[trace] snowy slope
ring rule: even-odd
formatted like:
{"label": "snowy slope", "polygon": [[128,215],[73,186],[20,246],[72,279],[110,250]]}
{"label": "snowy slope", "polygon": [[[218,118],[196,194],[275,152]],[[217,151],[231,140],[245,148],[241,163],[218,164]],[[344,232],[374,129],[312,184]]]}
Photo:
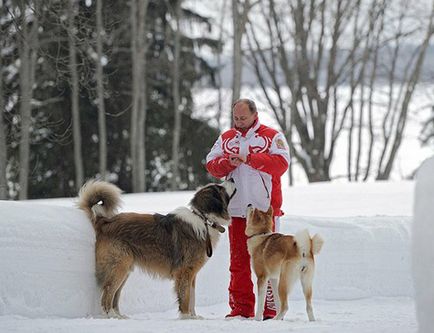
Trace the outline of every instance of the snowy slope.
{"label": "snowy slope", "polygon": [[[410,263],[410,240],[413,182],[344,185],[340,184],[325,184],[284,189],[286,215],[281,219],[281,231],[289,234],[306,227],[313,233],[319,232],[325,240],[325,245],[317,260],[317,269],[314,284],[314,310],[317,314],[318,322],[308,324],[298,284],[291,297],[289,312],[284,323],[260,323],[235,320],[229,321],[222,319],[227,312],[228,258],[228,245],[226,233],[221,239],[213,256],[198,276],[197,302],[199,313],[212,320],[182,322],[177,320],[175,299],[170,282],[151,279],[141,272],[134,272],[128,281],[121,299],[121,310],[134,318],[126,321],[95,319],[83,319],[83,317],[97,317],[99,313],[98,301],[99,295],[93,275],[93,231],[84,214],[75,208],[72,199],[42,200],[23,202],[0,202],[2,217],[0,221],[0,332],[20,331],[27,332],[80,332],[84,331],[105,332],[122,328],[128,331],[192,331],[222,331],[247,329],[251,332],[262,331],[266,325],[269,332],[300,328],[304,332],[377,332],[412,332],[416,331]],[[159,212],[166,213],[178,206],[187,204],[191,197],[191,192],[124,194],[124,210]]]}

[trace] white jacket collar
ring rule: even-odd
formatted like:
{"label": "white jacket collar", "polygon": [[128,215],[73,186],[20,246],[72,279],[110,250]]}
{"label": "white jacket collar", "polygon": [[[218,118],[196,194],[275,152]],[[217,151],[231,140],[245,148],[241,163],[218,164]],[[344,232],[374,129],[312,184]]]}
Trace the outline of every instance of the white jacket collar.
{"label": "white jacket collar", "polygon": [[[257,131],[261,124],[260,123],[259,119],[257,119],[256,124],[253,126],[246,132],[245,137],[248,138],[249,138]],[[237,133],[241,136],[243,135],[242,132],[237,129],[236,128]]]}

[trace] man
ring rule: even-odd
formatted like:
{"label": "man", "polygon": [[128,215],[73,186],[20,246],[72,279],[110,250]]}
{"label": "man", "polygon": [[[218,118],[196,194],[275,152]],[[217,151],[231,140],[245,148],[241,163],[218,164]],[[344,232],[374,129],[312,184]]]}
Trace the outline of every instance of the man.
{"label": "man", "polygon": [[[247,205],[250,204],[266,212],[270,205],[274,208],[275,224],[279,216],[283,214],[281,210],[282,198],[280,178],[288,168],[289,158],[288,146],[283,135],[274,129],[260,124],[255,103],[248,99],[241,99],[233,103],[232,111],[233,120],[235,127],[223,133],[217,140],[206,159],[206,166],[209,173],[218,178],[226,177],[234,179],[237,190],[229,205],[232,222],[229,228],[230,256],[230,269],[229,304],[232,311],[225,317],[254,317],[255,297],[253,291],[253,284],[251,279],[250,258],[247,249],[247,238],[245,234]],[[270,283],[264,311],[264,320],[273,318],[276,314]]]}

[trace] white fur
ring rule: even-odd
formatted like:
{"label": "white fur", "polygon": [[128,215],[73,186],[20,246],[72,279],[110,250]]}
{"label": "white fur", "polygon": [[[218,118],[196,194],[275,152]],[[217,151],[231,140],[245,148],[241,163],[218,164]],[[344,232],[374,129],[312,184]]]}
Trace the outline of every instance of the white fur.
{"label": "white fur", "polygon": [[108,218],[110,218],[117,214],[117,209],[115,209],[109,215],[108,213],[103,205],[99,204],[95,204],[95,205],[91,207],[92,212],[94,215],[95,216],[100,216]]}
{"label": "white fur", "polygon": [[308,232],[307,229],[303,229],[305,230],[298,231],[295,235],[294,237],[297,243],[297,247],[299,248],[301,256],[305,258],[309,255],[311,248],[311,240]]}
{"label": "white fur", "polygon": [[194,214],[191,210],[186,207],[179,207],[170,213],[176,215],[177,217],[181,219],[185,222],[191,225],[196,235],[200,238],[205,240],[206,236],[206,226],[203,220],[198,215]]}
{"label": "white fur", "polygon": [[[189,208],[185,207],[179,207],[170,213],[177,216],[177,217],[190,224],[198,238],[206,239],[206,226],[205,221],[196,214],[192,212]],[[224,226],[230,225],[231,219],[227,220],[214,214],[210,214],[209,216],[205,216],[211,221]],[[224,181],[221,185],[224,187],[229,196],[231,196],[235,190],[235,183],[228,181]],[[219,235],[219,232],[213,232],[216,230],[213,228],[209,228],[209,232],[213,235],[214,234]],[[211,237],[214,244],[219,237]],[[216,184],[209,184],[203,187],[213,186]]]}
{"label": "white fur", "polygon": [[231,196],[234,192],[236,188],[235,183],[233,182],[228,181],[224,181],[221,185],[224,187],[228,195]]}
{"label": "white fur", "polygon": [[208,218],[211,222],[215,222],[223,226],[227,226],[231,223],[231,219],[230,218],[227,220],[214,214],[210,214],[208,217]]}
{"label": "white fur", "polygon": [[324,243],[324,241],[320,235],[316,233],[312,239],[312,253],[315,255],[319,253]]}

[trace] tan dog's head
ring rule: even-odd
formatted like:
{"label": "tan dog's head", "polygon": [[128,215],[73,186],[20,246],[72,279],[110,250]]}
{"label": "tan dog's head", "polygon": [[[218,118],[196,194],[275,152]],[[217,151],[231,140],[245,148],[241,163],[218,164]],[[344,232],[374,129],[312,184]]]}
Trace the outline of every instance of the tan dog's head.
{"label": "tan dog's head", "polygon": [[273,230],[273,209],[270,204],[270,206],[267,212],[264,212],[250,205],[247,208],[247,224],[245,233],[249,237],[256,234],[263,233],[271,233]]}

